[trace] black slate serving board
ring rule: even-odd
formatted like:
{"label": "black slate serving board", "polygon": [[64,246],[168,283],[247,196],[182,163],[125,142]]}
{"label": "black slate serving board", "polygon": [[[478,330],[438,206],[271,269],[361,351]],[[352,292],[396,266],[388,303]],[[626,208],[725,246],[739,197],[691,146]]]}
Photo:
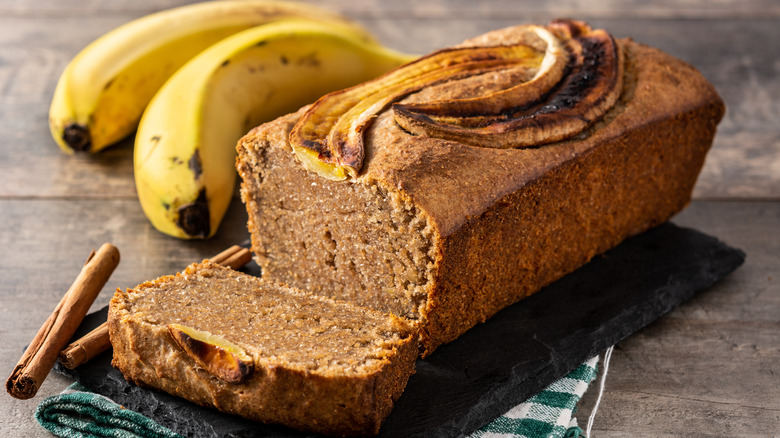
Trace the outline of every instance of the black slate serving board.
{"label": "black slate serving board", "polygon": [[[429,357],[417,361],[416,371],[380,433],[381,437],[446,437],[463,436],[479,428],[566,374],[588,359],[640,329],[730,273],[744,262],[744,253],[700,232],[666,223],[625,242],[536,294],[504,310],[483,324],[476,326],[457,340],[441,347]],[[283,427],[257,423],[202,407],[163,393],[130,385],[110,364],[110,351],[73,371],[57,365],[57,371],[72,377],[93,391],[107,396],[126,407],[146,415],[185,436],[201,437],[304,437],[309,435]],[[76,338],[105,321],[107,308],[87,316]]]}

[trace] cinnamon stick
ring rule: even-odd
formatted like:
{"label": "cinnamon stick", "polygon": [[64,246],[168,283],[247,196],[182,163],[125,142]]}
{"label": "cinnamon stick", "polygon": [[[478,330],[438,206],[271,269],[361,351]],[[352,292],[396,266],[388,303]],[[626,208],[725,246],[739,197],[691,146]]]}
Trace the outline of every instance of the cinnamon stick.
{"label": "cinnamon stick", "polygon": [[35,395],[56,361],[59,353],[78,328],[90,307],[119,262],[119,251],[112,245],[106,242],[97,251],[93,250],[79,274],[52,313],[47,319],[34,338],[6,382],[6,388],[9,394],[18,399],[29,399]]}
{"label": "cinnamon stick", "polygon": [[224,259],[219,261],[215,261],[215,263],[218,263],[223,266],[228,267],[232,269],[238,269],[243,266],[250,262],[252,258],[251,252],[245,248],[239,247],[234,252]]}
{"label": "cinnamon stick", "polygon": [[63,366],[69,369],[73,369],[82,364],[90,360],[110,347],[110,342],[107,323],[103,323],[84,336],[69,345],[59,353],[59,359]]}
{"label": "cinnamon stick", "polygon": [[234,245],[209,259],[213,262],[228,267],[232,269],[237,269],[248,263],[251,259],[251,253],[249,250],[238,245]]}
{"label": "cinnamon stick", "polygon": [[[66,368],[73,369],[90,360],[99,354],[110,348],[110,341],[107,323],[103,323],[88,334],[67,346],[60,354],[60,361]],[[237,269],[245,265],[251,261],[251,252],[247,249],[237,245],[234,245],[209,259],[213,262],[233,269]]]}

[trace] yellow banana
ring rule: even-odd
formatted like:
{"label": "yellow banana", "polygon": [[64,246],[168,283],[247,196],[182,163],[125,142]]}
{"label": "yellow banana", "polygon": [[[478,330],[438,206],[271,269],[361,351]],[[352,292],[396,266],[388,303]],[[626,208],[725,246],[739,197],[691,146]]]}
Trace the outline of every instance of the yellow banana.
{"label": "yellow banana", "polygon": [[297,109],[327,93],[368,80],[412,59],[411,55],[405,55],[365,41],[354,28],[302,20],[290,20],[256,27],[231,36],[208,48],[185,65],[171,77],[154,97],[144,113],[136,134],[134,165],[137,192],[145,214],[159,231],[180,238],[207,238],[215,232],[233,196],[236,177],[235,148],[237,140],[252,127]]}
{"label": "yellow banana", "polygon": [[[170,9],[145,16],[121,26],[99,38],[85,48],[67,65],[56,87],[50,108],[49,124],[54,139],[65,152],[96,152],[126,137],[135,130],[145,107],[164,82],[180,67],[204,49],[226,37],[248,28],[282,19],[299,17],[348,26],[346,18],[307,4],[268,0],[228,0],[204,2]],[[371,39],[370,34],[363,32],[362,38]]]}

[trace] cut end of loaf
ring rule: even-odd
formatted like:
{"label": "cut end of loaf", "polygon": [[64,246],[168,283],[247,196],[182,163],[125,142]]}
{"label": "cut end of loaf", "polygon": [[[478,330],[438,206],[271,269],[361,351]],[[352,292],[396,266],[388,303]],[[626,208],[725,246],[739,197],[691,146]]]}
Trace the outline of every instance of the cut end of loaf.
{"label": "cut end of loaf", "polygon": [[308,291],[394,314],[416,321],[422,318],[436,262],[435,231],[424,214],[399,191],[389,190],[378,181],[362,179],[358,182],[335,182],[322,178],[298,165],[286,141],[275,141],[288,147],[269,147],[269,139],[289,129],[277,129],[287,124],[293,115],[258,128],[259,132],[239,145],[239,172],[243,175],[242,196],[249,212],[249,227],[252,234],[252,248],[264,276]]}
{"label": "cut end of loaf", "polygon": [[413,336],[412,331],[402,320],[377,312],[367,312],[346,303],[341,303],[261,280],[206,261],[199,264],[190,265],[183,273],[146,283],[120,294],[114,305],[140,324],[155,326],[155,330],[165,331],[169,325],[175,324],[210,333],[240,346],[257,361],[277,364],[281,362],[292,369],[326,375],[344,373],[370,373],[382,367],[396,344]]}
{"label": "cut end of loaf", "polygon": [[[154,387],[197,403],[265,422],[282,424],[329,435],[365,435],[377,433],[413,371],[418,349],[416,332],[401,319],[275,284],[207,262],[191,265],[180,275],[163,277],[115,295],[110,305],[109,330],[114,348],[114,363],[131,382]],[[218,352],[218,346],[252,365],[253,371],[235,380],[225,379],[220,367],[225,354],[209,354],[208,348]],[[184,348],[170,334],[170,326],[183,327],[187,333],[206,333],[192,349]]]}

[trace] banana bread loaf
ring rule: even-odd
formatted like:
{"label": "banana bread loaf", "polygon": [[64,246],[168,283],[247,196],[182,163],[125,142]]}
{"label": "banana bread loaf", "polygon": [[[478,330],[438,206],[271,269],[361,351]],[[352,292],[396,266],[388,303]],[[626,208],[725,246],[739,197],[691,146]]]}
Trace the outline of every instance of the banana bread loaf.
{"label": "banana bread loaf", "polygon": [[108,320],[114,364],[128,380],[142,386],[153,387],[198,403],[260,421],[287,425],[298,429],[339,436],[376,434],[413,372],[418,350],[416,334],[405,321],[399,318],[308,294],[204,261],[190,266],[182,273],[161,278],[124,291],[118,290],[110,303]]}
{"label": "banana bread loaf", "polygon": [[[620,51],[616,101],[596,120],[592,120],[576,135],[522,147],[486,147],[473,142],[416,132],[400,125],[397,112],[388,105],[372,119],[364,137],[364,163],[352,178],[339,182],[307,169],[289,141],[291,132],[312,106],[252,129],[238,144],[237,167],[242,179],[241,195],[248,212],[253,251],[265,278],[407,318],[420,330],[422,355],[426,355],[503,308],[537,291],[627,238],[665,221],[686,206],[725,107],[714,88],[692,66],[659,51],[627,39],[614,41]],[[398,103],[405,104],[460,99],[496,92],[516,77],[529,79],[534,71],[507,68],[431,85],[403,97]],[[510,45],[529,29],[521,26],[495,31],[465,43],[459,47]],[[554,126],[558,102],[544,96],[539,110]]]}

